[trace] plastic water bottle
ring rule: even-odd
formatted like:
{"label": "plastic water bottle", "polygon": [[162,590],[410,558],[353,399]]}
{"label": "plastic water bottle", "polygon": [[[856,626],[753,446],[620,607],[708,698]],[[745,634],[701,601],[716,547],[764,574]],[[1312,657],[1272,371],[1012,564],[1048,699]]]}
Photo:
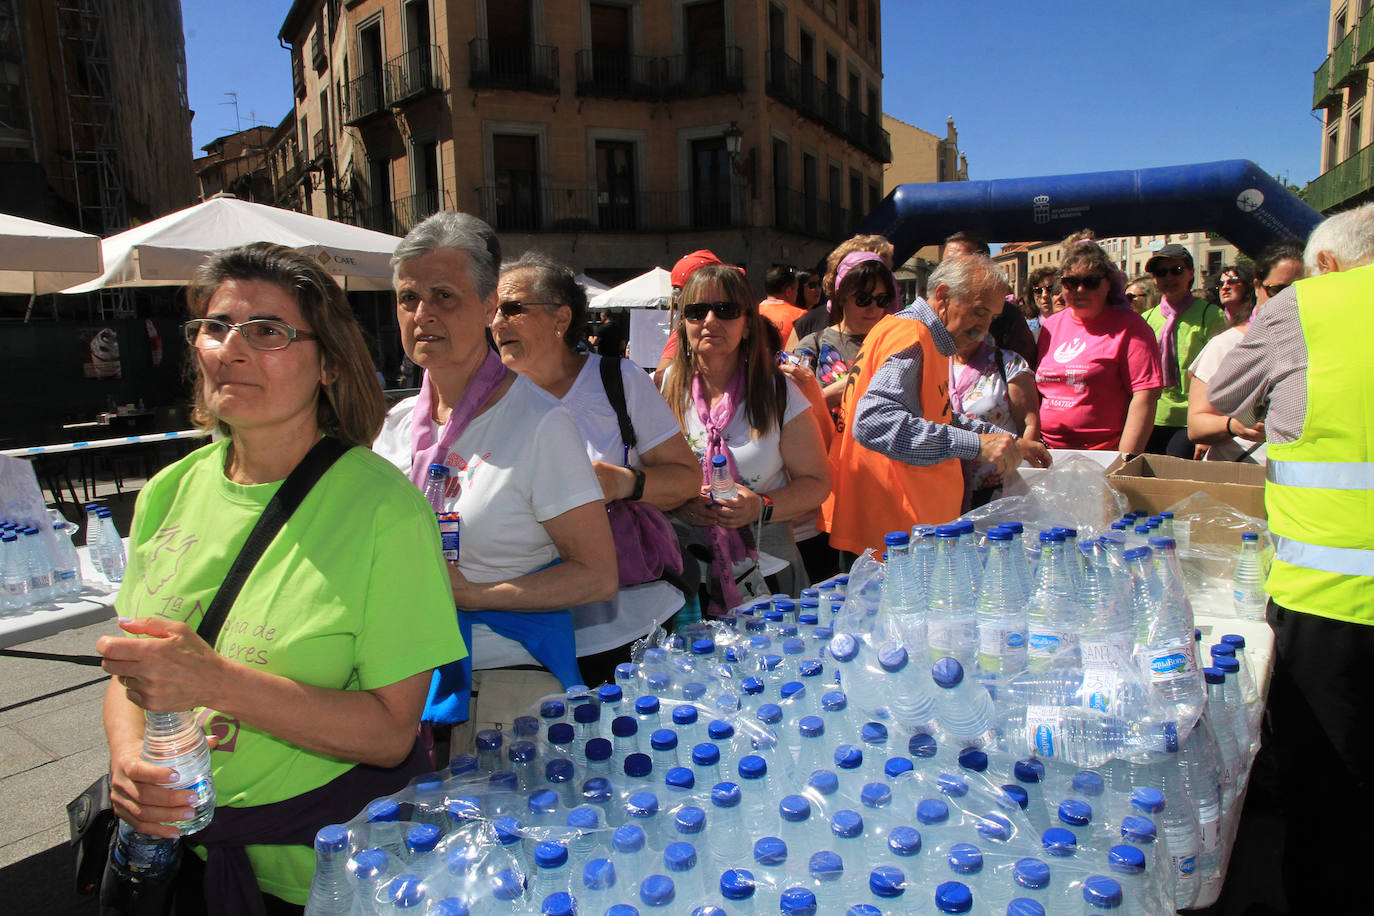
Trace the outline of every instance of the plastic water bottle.
{"label": "plastic water bottle", "polygon": [[[961,553],[959,542],[961,529],[958,524],[937,526],[935,561],[927,594],[927,613],[928,643],[931,661],[950,656],[966,666],[973,665],[978,645],[973,588],[970,566],[978,566],[977,560],[968,561]],[[980,565],[977,573],[983,573]]]}
{"label": "plastic water bottle", "polygon": [[1236,615],[1243,619],[1264,620],[1267,601],[1257,533],[1245,531],[1242,535],[1241,549],[1236,561],[1233,579],[1233,601]]}
{"label": "plastic water bottle", "polygon": [[1200,853],[1200,835],[1196,809],[1190,804],[1181,762],[1163,769],[1163,782],[1166,801],[1161,817],[1165,842],[1170,856],[1170,883],[1176,908],[1182,909],[1191,905],[1197,897],[1200,884],[1198,869],[1198,860]]}
{"label": "plastic water bottle", "polygon": [[713,502],[723,502],[734,499],[738,496],[738,488],[736,482],[731,476],[728,469],[726,455],[718,454],[711,459],[710,478],[710,495]]}
{"label": "plastic water bottle", "polygon": [[[890,623],[909,652],[915,654],[927,645],[927,615],[922,599],[920,586],[915,577],[910,556],[910,537],[905,531],[886,533],[884,541],[888,557],[879,605],[879,614]],[[856,698],[851,694],[851,702]]]}
{"label": "plastic water bottle", "polygon": [[661,874],[651,874],[641,882],[639,890],[639,898],[644,907],[652,911],[657,910],[666,912],[676,899],[676,889],[673,880],[668,876]]}
{"label": "plastic water bottle", "polygon": [[978,654],[977,659],[980,670],[996,682],[1004,681],[1025,669],[1027,662],[1027,630],[1026,599],[1021,568],[1024,564],[1010,530],[998,527],[987,531],[988,554],[976,608]]}
{"label": "plastic water bottle", "polygon": [[1042,671],[1052,666],[1077,664],[1078,658],[1077,636],[1079,628],[1079,613],[1074,599],[1065,556],[1063,535],[1053,531],[1042,531],[1039,536],[1042,556],[1036,575],[1036,582],[1028,603],[1028,667],[1034,671]]}
{"label": "plastic water bottle", "polygon": [[936,910],[941,913],[956,914],[968,913],[972,911],[975,902],[972,891],[966,884],[956,881],[947,881],[938,885],[935,891],[934,901]]}
{"label": "plastic water bottle", "polygon": [[59,597],[81,593],[83,583],[78,551],[70,536],[75,533],[77,527],[65,521],[53,522],[52,528],[57,545],[57,553],[54,570],[57,581],[54,593]]}
{"label": "plastic water bottle", "polygon": [[446,504],[446,490],[451,472],[447,465],[436,463],[428,467],[423,494],[436,515],[440,534],[441,546],[446,561],[451,564],[459,562],[460,552],[461,519],[458,512],[448,510]]}
{"label": "plastic water bottle", "polygon": [[140,833],[122,819],[118,824],[116,840],[110,859],[111,865],[120,876],[137,884],[165,877],[174,873],[182,855],[181,844],[175,839],[164,838]]}
{"label": "plastic water bottle", "polygon": [[667,844],[663,856],[663,865],[668,875],[673,881],[676,893],[680,895],[683,902],[699,901],[705,894],[707,889],[703,876],[704,869],[700,866],[696,847],[690,842],[678,841]]}
{"label": "plastic water bottle", "polygon": [[211,774],[211,755],[205,737],[192,712],[159,712],[147,711],[142,754],[144,760],[155,765],[167,767],[174,771],[175,777],[166,787],[194,792],[197,800],[189,806],[193,813],[191,818],[173,823],[182,836],[194,834],[209,824],[214,814],[216,795]]}
{"label": "plastic water bottle", "polygon": [[1184,589],[1172,538],[1150,538],[1150,547],[1156,554],[1155,577],[1158,584],[1159,605],[1149,628],[1144,652],[1152,684],[1165,700],[1175,705],[1184,720],[1194,718],[1200,711],[1204,698],[1204,688],[1195,657],[1193,612]]}
{"label": "plastic water bottle", "polygon": [[349,837],[347,828],[341,825],[328,825],[318,831],[314,842],[316,865],[306,904],[306,912],[312,916],[346,916],[351,910],[353,899],[353,890],[349,882],[346,867],[349,856]]}
{"label": "plastic water bottle", "polygon": [[731,913],[753,915],[760,912],[759,905],[760,901],[756,899],[757,887],[752,871],[742,868],[729,868],[721,871],[718,884],[720,896],[724,899]]}
{"label": "plastic water bottle", "polygon": [[376,912],[380,903],[380,896],[388,881],[390,861],[387,853],[384,849],[374,847],[359,851],[347,860],[345,868],[352,894],[353,904],[351,912],[358,914],[371,914]]}
{"label": "plastic water bottle", "polygon": [[101,508],[97,510],[98,522],[101,528],[101,534],[99,540],[100,548],[103,558],[103,571],[109,582],[122,582],[126,564],[126,556],[123,542],[118,532],[109,509]]}
{"label": "plastic water bottle", "polygon": [[31,526],[24,528],[22,541],[29,584],[29,604],[40,604],[52,601],[55,596],[54,562],[47,550],[37,529]]}
{"label": "plastic water bottle", "polygon": [[529,889],[528,897],[532,900],[543,900],[550,895],[560,891],[571,893],[571,878],[568,862],[568,849],[564,843],[555,841],[545,841],[536,844],[534,857],[535,871]]}
{"label": "plastic water bottle", "polygon": [[836,665],[847,706],[851,706],[864,715],[875,713],[888,706],[890,698],[883,696],[876,683],[877,679],[866,667],[872,651],[869,645],[860,638],[848,633],[837,633],[827,646],[827,655]]}
{"label": "plastic water bottle", "polygon": [[815,893],[807,888],[799,886],[785,888],[780,897],[779,910],[784,916],[816,916],[820,903]]}
{"label": "plastic water bottle", "polygon": [[940,726],[950,741],[960,746],[994,747],[997,741],[994,723],[995,712],[992,699],[985,687],[974,680],[966,678],[963,665],[955,658],[947,657],[937,661],[932,669],[932,679],[939,689],[936,693],[936,708]]}
{"label": "plastic water bottle", "polygon": [[18,536],[11,531],[6,531],[0,538],[0,610],[16,610],[27,606],[30,602],[29,598],[30,588],[24,545],[18,541]]}
{"label": "plastic water bottle", "polygon": [[[810,892],[814,895],[817,912],[828,913],[836,912],[843,904],[846,891],[844,856],[828,849],[811,853],[806,866]],[[857,859],[851,859],[855,870],[862,870],[862,860],[861,851],[856,850]],[[861,847],[862,841],[862,828],[860,824],[860,836],[849,841]],[[787,912],[785,891],[779,908]],[[847,813],[858,819],[853,811]],[[847,812],[839,812],[837,816]]]}
{"label": "plastic water bottle", "polygon": [[1130,658],[1134,644],[1134,639],[1129,608],[1115,588],[1106,565],[1098,562],[1096,544],[1085,542],[1079,545],[1082,563],[1077,594],[1083,617],[1080,645],[1084,663],[1109,663],[1117,657],[1124,661]]}
{"label": "plastic water bottle", "polygon": [[719,782],[712,787],[710,798],[711,805],[710,816],[712,827],[710,854],[716,871],[722,871],[746,861],[748,853],[748,830],[760,828],[755,822],[754,827],[747,826],[741,806],[742,796],[740,788],[735,782]]}
{"label": "plastic water bottle", "polygon": [[905,648],[893,641],[880,647],[878,653],[879,666],[884,674],[882,692],[888,699],[888,709],[893,719],[901,725],[912,730],[924,730],[934,725],[936,714],[936,693],[931,682],[910,667],[910,655]]}
{"label": "plastic water bottle", "polygon": [[1124,897],[1122,887],[1117,880],[1101,875],[1093,875],[1083,881],[1082,894],[1085,904],[1085,913],[1089,914],[1118,910],[1122,905]]}

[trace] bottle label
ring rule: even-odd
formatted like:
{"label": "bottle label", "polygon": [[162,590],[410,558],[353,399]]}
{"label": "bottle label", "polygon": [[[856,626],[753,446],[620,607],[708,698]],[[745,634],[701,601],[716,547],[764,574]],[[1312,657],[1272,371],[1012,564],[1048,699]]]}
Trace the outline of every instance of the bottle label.
{"label": "bottle label", "polygon": [[1149,664],[1152,681],[1157,684],[1192,674],[1196,671],[1192,643],[1191,639],[1184,645],[1174,646],[1160,653],[1151,656]]}
{"label": "bottle label", "polygon": [[928,626],[928,634],[930,648],[943,654],[957,656],[970,647],[979,643],[973,623],[944,621],[929,621]]}
{"label": "bottle label", "polygon": [[1058,706],[1027,706],[1026,717],[1026,741],[1028,749],[1041,757],[1052,758],[1056,756],[1057,737],[1060,719]]}
{"label": "bottle label", "polygon": [[1000,656],[1024,649],[1027,641],[1025,631],[1015,628],[981,627],[978,630],[978,644],[980,653],[989,656]]}
{"label": "bottle label", "polygon": [[1185,856],[1172,856],[1173,863],[1178,873],[1184,876],[1191,876],[1196,872],[1197,858],[1194,854]]}
{"label": "bottle label", "polygon": [[460,514],[455,512],[436,513],[441,539],[442,548],[445,560],[451,564],[455,564],[459,561],[460,533]]}
{"label": "bottle label", "polygon": [[1200,849],[1203,854],[1209,853],[1218,847],[1220,840],[1220,823],[1214,812],[1208,816],[1200,818],[1199,824],[1200,828]]}

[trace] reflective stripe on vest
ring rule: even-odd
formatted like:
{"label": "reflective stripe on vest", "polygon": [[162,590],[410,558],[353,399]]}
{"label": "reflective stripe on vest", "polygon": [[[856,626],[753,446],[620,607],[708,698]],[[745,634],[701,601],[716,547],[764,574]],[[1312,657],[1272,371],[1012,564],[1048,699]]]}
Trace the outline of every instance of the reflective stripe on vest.
{"label": "reflective stripe on vest", "polygon": [[1374,462],[1320,462],[1275,460],[1271,458],[1266,465],[1266,480],[1278,485],[1305,488],[1342,490],[1374,490]]}
{"label": "reflective stripe on vest", "polygon": [[1322,571],[1342,575],[1374,577],[1374,550],[1336,547],[1310,544],[1277,535],[1275,539],[1276,559],[1293,566]]}

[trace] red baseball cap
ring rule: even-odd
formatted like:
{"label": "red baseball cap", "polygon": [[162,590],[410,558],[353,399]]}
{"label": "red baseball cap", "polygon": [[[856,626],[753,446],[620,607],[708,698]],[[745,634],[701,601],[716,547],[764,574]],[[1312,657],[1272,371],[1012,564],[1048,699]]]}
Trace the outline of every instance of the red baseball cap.
{"label": "red baseball cap", "polygon": [[699,268],[707,265],[723,263],[713,252],[703,249],[691,253],[681,258],[672,269],[670,277],[671,286],[679,289],[683,287],[690,276]]}

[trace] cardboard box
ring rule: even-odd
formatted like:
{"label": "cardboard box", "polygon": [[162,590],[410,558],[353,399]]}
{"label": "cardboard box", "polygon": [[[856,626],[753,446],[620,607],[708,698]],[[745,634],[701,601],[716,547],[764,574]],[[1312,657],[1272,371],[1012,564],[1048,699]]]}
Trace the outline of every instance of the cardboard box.
{"label": "cardboard box", "polygon": [[1119,459],[1108,468],[1108,481],[1127,498],[1130,509],[1141,509],[1155,515],[1197,492],[1201,491],[1249,516],[1260,519],[1267,519],[1264,502],[1265,467],[1261,465],[1227,462],[1195,461],[1157,455],[1140,455],[1123,464]]}

